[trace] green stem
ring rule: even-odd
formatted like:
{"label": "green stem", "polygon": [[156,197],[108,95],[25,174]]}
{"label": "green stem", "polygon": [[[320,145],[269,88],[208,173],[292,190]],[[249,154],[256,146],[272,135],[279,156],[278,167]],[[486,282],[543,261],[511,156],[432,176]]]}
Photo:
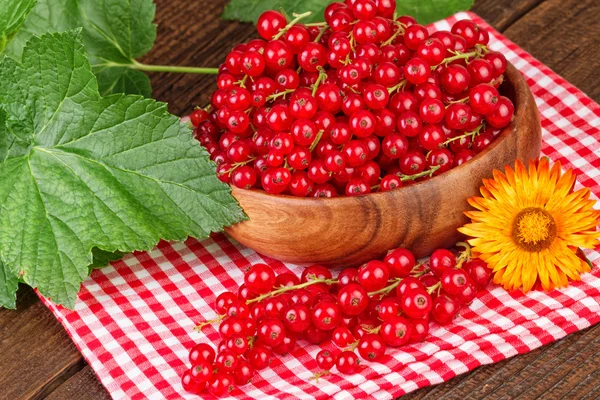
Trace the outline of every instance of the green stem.
{"label": "green stem", "polygon": [[381,45],[382,47],[385,46],[390,45],[397,37],[405,32],[404,28],[401,23],[397,22],[395,22],[395,24],[397,27],[397,29],[395,33],[386,41]]}
{"label": "green stem", "polygon": [[440,147],[444,147],[455,141],[464,139],[465,138],[473,137],[479,134],[479,133],[484,126],[484,122],[475,129],[462,135],[453,137],[440,144]]}
{"label": "green stem", "polygon": [[295,18],[291,21],[275,35],[272,38],[272,40],[276,40],[280,38],[282,36],[294,25],[302,19],[311,15],[312,15],[312,11],[308,11],[308,12],[301,14],[292,14]]}
{"label": "green stem", "polygon": [[255,298],[246,301],[246,304],[250,304],[261,301],[267,298],[273,297],[278,295],[292,290],[301,289],[305,288],[312,285],[320,283],[324,283],[330,285],[340,282],[338,280],[332,279],[315,279],[297,285],[291,286],[284,286],[277,289],[261,295]]}
{"label": "green stem", "polygon": [[127,67],[132,69],[150,72],[164,72],[181,73],[204,74],[211,74],[215,75],[219,73],[219,69],[217,68],[192,67],[184,66],[153,65],[151,65],[140,63],[134,60],[132,64],[117,64],[113,66],[120,66]]}
{"label": "green stem", "polygon": [[324,132],[323,130],[319,130],[313,142],[310,146],[309,151],[312,152],[313,152],[316,147],[321,139]]}
{"label": "green stem", "polygon": [[402,181],[415,180],[423,177],[430,176],[430,177],[441,167],[439,166],[433,166],[428,170],[426,170],[416,174],[412,175],[400,175],[401,182]]}
{"label": "green stem", "polygon": [[318,67],[319,73],[317,80],[313,85],[312,88],[312,96],[314,97],[318,88],[323,81],[328,77],[325,71],[322,67]]}
{"label": "green stem", "polygon": [[328,29],[328,25],[326,25],[321,28],[319,33],[317,37],[315,38],[314,42],[319,43],[324,34],[327,30]]}
{"label": "green stem", "polygon": [[393,278],[395,279],[391,280],[391,284],[383,288],[376,291],[370,292],[368,294],[370,297],[376,295],[381,294],[385,294],[389,293],[394,289],[401,283],[402,279],[403,278]]}

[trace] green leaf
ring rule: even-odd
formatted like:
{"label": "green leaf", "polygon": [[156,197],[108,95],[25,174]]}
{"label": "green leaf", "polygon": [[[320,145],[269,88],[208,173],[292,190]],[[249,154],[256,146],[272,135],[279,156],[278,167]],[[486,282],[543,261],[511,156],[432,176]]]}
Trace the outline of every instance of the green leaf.
{"label": "green leaf", "polygon": [[115,93],[140,94],[150,98],[151,88],[148,77],[143,73],[127,67],[134,64],[134,60],[146,54],[153,46],[156,36],[156,25],[152,23],[155,15],[155,6],[153,0],[38,0],[38,4],[27,19],[23,27],[7,50],[11,56],[18,58],[27,40],[33,35],[40,35],[48,31],[65,31],[82,27],[85,48],[98,80],[101,94],[105,95]]}
{"label": "green leaf", "polygon": [[3,307],[12,309],[16,309],[16,293],[18,286],[19,281],[17,277],[12,273],[5,268],[5,264],[0,261],[0,307]]}
{"label": "green leaf", "polygon": [[[290,16],[293,13],[303,13],[309,11],[314,12],[311,16],[301,21],[304,22],[312,22],[323,21],[323,12],[327,5],[333,1],[318,0],[231,0],[229,4],[226,6],[222,18],[229,20],[238,20],[246,22],[256,22],[261,13],[271,9],[278,10],[282,7]],[[473,4],[473,0],[397,0],[397,9],[398,15],[410,15],[416,18],[422,24],[427,24],[447,17],[457,12],[470,9]]]}
{"label": "green leaf", "polygon": [[8,57],[0,65],[0,107],[6,114],[0,151],[5,154],[5,161],[0,164],[0,251],[11,284],[17,276],[57,303],[72,307],[81,282],[88,274],[94,248],[109,252],[151,249],[160,239],[183,240],[190,236],[203,238],[245,218],[228,187],[216,178],[214,164],[203,147],[192,137],[191,130],[167,111],[166,105],[140,96],[114,95],[104,98],[99,94],[97,82],[83,48],[80,32],[33,36],[24,50],[21,64]]}
{"label": "green leaf", "polygon": [[332,1],[320,0],[232,0],[225,8],[222,18],[229,20],[238,20],[246,22],[256,22],[261,14],[267,10],[278,10],[282,8],[290,15],[293,13],[303,13],[309,11],[314,13],[308,17],[301,20],[303,23],[323,21],[323,14],[326,7]]}
{"label": "green leaf", "polygon": [[36,0],[0,0],[0,53],[2,53],[7,45],[16,33],[23,23],[25,19],[36,3]]}
{"label": "green leaf", "polygon": [[101,250],[96,247],[92,249],[93,263],[89,266],[90,272],[92,269],[101,268],[107,266],[110,262],[119,260],[126,254],[118,251],[114,252],[109,252]]}
{"label": "green leaf", "polygon": [[397,9],[398,15],[410,15],[416,18],[420,24],[428,24],[445,18],[459,11],[464,11],[469,9],[473,6],[474,0],[397,0]]}

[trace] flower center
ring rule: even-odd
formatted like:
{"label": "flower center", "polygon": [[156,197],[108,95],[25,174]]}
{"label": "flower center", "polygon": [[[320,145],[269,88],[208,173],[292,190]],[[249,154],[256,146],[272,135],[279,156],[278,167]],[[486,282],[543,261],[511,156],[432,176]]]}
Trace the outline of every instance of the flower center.
{"label": "flower center", "polygon": [[518,245],[526,251],[537,252],[549,248],[556,236],[557,232],[556,223],[551,214],[540,208],[525,208],[516,217],[513,224],[513,231],[512,235]]}

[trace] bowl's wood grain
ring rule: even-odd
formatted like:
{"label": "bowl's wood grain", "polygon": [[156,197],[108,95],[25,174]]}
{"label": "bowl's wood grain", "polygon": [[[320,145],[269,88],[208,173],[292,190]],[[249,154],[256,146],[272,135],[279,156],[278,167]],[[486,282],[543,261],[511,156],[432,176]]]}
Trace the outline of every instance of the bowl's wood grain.
{"label": "bowl's wood grain", "polygon": [[408,247],[419,257],[427,255],[437,248],[453,246],[462,237],[456,230],[466,222],[465,212],[469,207],[466,199],[478,194],[482,179],[491,177],[493,169],[502,169],[518,160],[526,161],[539,156],[541,144],[541,130],[538,112],[532,95],[524,79],[514,66],[509,64],[501,91],[515,102],[515,119],[488,148],[467,163],[431,179],[398,190],[355,197],[342,197],[330,199],[299,198],[288,196],[274,196],[259,190],[243,190],[234,188],[232,192],[250,219],[225,230],[236,240],[260,253],[283,261],[316,263],[328,266],[355,266],[372,259],[383,257],[388,250],[397,247]]}

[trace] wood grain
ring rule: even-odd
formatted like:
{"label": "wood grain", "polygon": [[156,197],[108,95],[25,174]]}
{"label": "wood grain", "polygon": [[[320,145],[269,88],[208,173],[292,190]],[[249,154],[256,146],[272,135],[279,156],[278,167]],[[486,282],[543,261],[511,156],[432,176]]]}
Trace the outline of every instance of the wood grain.
{"label": "wood grain", "polygon": [[49,400],[63,400],[67,399],[88,400],[106,400],[111,399],[109,395],[100,383],[91,367],[85,366],[84,368],[74,374],[59,387],[44,399]]}
{"label": "wood grain", "polygon": [[[52,393],[51,400],[109,399],[89,367],[77,371],[83,360],[60,325],[29,288],[20,288],[18,311],[0,310],[0,399],[15,400],[45,397],[59,382],[65,382]],[[597,70],[600,65],[598,10],[598,0],[476,0],[473,10],[514,41],[598,101],[600,89]],[[600,325],[534,351],[499,363],[481,367],[441,385],[421,389],[404,397],[408,399],[492,399],[507,398],[501,383],[518,379],[528,365],[540,357],[543,363],[560,369],[564,362],[555,361],[562,354],[582,361],[559,379],[558,374],[541,377],[528,372],[521,384],[522,398],[534,399],[539,390],[531,393],[526,389],[544,379],[555,385],[537,397],[543,399],[596,399],[600,397],[600,371],[597,364],[591,365],[586,361],[600,351],[593,343],[600,335]],[[226,1],[157,0],[158,39],[153,50],[143,61],[150,63],[204,66],[215,66],[223,60],[227,51],[236,43],[255,36],[249,24],[221,21],[218,17]],[[206,105],[210,91],[216,87],[212,76],[165,74],[151,74],[155,98],[168,102],[170,111],[183,116],[191,111],[195,105]]]}
{"label": "wood grain", "polygon": [[577,87],[581,89],[596,101],[600,101],[600,75],[599,71],[600,27],[600,1],[596,0],[550,0],[542,3],[508,28],[504,33],[509,38]]}
{"label": "wood grain", "polygon": [[23,398],[30,398],[34,399],[43,398],[84,366],[83,359],[60,324],[56,320],[47,308],[43,306],[33,291],[28,288],[18,292],[17,312],[8,310],[0,310],[0,399],[13,400]]}
{"label": "wood grain", "polygon": [[435,249],[452,246],[463,238],[456,230],[467,222],[464,211],[469,209],[467,199],[478,194],[483,178],[491,178],[493,169],[502,169],[507,165],[513,165],[516,159],[526,162],[539,156],[541,144],[541,132],[539,116],[532,94],[519,71],[509,63],[502,90],[515,103],[515,119],[488,148],[467,163],[431,179],[394,191],[374,193],[366,196],[333,198],[329,199],[299,198],[291,196],[271,195],[261,190],[234,189],[232,193],[248,216],[248,220],[227,228],[226,232],[239,242],[258,252],[280,260],[296,263],[311,263],[339,267],[356,266],[373,259],[381,259],[389,249],[400,247],[409,248],[418,258],[431,254]]}

